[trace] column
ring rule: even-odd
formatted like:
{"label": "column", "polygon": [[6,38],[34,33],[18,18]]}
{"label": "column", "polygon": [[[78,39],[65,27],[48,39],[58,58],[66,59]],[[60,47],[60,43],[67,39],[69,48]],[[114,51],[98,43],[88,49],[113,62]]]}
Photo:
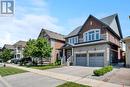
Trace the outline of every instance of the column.
{"label": "column", "polygon": [[63,49],[63,55],[61,60],[61,64],[64,64],[65,62],[65,49]]}

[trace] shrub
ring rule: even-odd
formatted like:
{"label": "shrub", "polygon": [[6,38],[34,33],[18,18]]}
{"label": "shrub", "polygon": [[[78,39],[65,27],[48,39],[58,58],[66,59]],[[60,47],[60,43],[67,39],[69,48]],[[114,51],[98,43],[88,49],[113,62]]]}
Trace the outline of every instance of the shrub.
{"label": "shrub", "polygon": [[107,66],[100,69],[96,70],[93,71],[94,75],[99,76],[106,74],[108,72],[109,72],[113,70],[113,67],[111,66]]}

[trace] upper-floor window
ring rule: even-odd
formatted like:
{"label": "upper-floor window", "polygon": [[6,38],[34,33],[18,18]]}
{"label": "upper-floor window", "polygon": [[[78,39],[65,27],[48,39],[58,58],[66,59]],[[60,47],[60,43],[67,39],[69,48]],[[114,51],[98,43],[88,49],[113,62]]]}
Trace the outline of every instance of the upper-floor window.
{"label": "upper-floor window", "polygon": [[83,40],[84,38],[84,42],[89,41],[99,40],[100,38],[100,29],[92,29],[84,33],[83,37],[84,36],[84,37]]}
{"label": "upper-floor window", "polygon": [[68,38],[68,40],[69,44],[73,44],[78,43],[78,37],[77,36],[75,37]]}

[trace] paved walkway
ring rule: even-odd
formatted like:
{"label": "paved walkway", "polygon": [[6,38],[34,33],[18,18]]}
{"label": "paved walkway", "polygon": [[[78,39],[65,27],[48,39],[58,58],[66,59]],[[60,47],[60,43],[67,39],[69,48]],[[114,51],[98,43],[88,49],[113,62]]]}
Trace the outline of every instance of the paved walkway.
{"label": "paved walkway", "polygon": [[3,79],[0,75],[0,87],[13,87],[6,81],[4,80],[6,79]]}
{"label": "paved walkway", "polygon": [[46,71],[48,70],[40,70],[28,68],[15,65],[9,64],[6,65],[9,66],[21,69],[32,72],[38,74],[50,77],[57,79],[68,81],[74,82],[82,84],[87,85],[94,87],[130,87],[130,86],[126,86],[120,85],[115,84],[106,82],[96,80],[87,78],[84,78],[76,76],[69,75],[57,73]]}

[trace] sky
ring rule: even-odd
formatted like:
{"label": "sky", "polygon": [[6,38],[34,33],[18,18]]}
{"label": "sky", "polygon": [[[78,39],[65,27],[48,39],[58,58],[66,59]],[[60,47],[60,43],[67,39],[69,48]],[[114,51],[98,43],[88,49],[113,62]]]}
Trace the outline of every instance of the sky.
{"label": "sky", "polygon": [[22,40],[28,41],[30,38],[35,39],[37,38],[42,28],[57,32],[62,34],[66,35],[73,30],[78,26],[83,25],[83,24],[90,14],[98,18],[99,19],[116,13],[118,14],[122,30],[123,35],[124,37],[129,36],[130,36],[130,20],[128,17],[130,14],[130,0],[15,0],[15,13],[14,15],[10,17],[6,16],[7,17],[1,16],[0,17],[0,47],[1,47],[5,44],[13,44],[17,41]]}

